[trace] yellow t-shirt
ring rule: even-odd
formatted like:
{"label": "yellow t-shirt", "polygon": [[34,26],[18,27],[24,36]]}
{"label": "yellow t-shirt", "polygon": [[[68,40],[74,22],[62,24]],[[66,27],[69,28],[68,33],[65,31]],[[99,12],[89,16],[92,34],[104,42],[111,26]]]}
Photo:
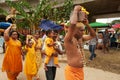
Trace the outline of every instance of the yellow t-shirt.
{"label": "yellow t-shirt", "polygon": [[53,46],[49,47],[48,44],[52,45],[53,43],[54,45],[54,42],[52,38],[48,38],[48,36],[45,40],[45,52],[47,56],[51,56],[54,52],[55,54],[55,50]]}

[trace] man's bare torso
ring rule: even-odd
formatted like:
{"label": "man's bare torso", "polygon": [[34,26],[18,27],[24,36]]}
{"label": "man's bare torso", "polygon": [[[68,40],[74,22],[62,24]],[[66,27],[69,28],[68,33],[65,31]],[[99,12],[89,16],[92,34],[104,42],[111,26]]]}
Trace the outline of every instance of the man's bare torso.
{"label": "man's bare torso", "polygon": [[78,68],[83,67],[83,54],[82,56],[83,53],[80,41],[82,40],[78,41],[74,38],[72,38],[74,39],[70,42],[65,43],[66,54],[67,56],[68,65],[75,67],[80,67]]}

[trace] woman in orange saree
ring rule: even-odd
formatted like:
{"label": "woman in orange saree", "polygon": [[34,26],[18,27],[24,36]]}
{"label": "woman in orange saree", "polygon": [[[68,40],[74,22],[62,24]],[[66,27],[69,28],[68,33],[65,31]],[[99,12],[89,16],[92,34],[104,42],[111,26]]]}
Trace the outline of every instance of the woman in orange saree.
{"label": "woman in orange saree", "polygon": [[[22,73],[22,58],[21,53],[22,55],[21,48],[21,43],[18,39],[19,35],[17,31],[15,31],[10,32],[10,31],[10,28],[11,30],[13,25],[11,25],[5,30],[4,35],[4,36],[6,47],[6,49],[3,62],[2,67],[2,71],[6,71],[8,79],[9,80],[17,80],[17,76],[18,76],[21,71]],[[9,31],[10,33],[9,35]]]}

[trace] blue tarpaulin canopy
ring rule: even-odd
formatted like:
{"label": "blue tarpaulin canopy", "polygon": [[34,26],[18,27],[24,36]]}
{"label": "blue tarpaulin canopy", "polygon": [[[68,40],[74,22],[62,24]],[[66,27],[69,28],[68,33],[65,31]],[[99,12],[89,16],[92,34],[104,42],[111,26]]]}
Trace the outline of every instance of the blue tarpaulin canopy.
{"label": "blue tarpaulin canopy", "polygon": [[62,29],[62,26],[56,24],[52,21],[44,19],[45,20],[42,20],[39,27],[46,31],[49,30],[58,30]]}
{"label": "blue tarpaulin canopy", "polygon": [[0,29],[5,29],[9,27],[11,23],[7,22],[0,22]]}

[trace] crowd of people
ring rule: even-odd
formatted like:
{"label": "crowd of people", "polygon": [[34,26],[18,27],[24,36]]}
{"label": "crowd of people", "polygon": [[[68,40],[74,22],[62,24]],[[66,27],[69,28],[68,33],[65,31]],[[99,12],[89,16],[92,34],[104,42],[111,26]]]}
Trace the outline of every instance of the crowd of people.
{"label": "crowd of people", "polygon": [[109,32],[108,29],[104,29],[106,30],[103,32],[98,33],[96,37],[96,42],[97,40],[96,44],[96,48],[99,49],[103,49],[103,51],[105,54],[107,50],[109,53],[109,49],[108,48],[112,47],[110,48],[114,47],[118,47],[117,46],[119,42],[119,40],[120,34],[114,33]]}
{"label": "crowd of people", "polygon": [[[5,52],[2,67],[2,71],[6,71],[7,76],[9,80],[17,80],[17,75],[18,77],[19,73],[23,71],[25,73],[27,80],[32,80],[34,76],[37,79],[35,80],[40,80],[40,76],[38,73],[39,70],[42,64],[42,60],[44,60],[44,67],[46,78],[48,80],[55,80],[56,70],[58,68],[60,68],[58,57],[58,55],[61,55],[65,53],[67,57],[67,65],[65,69],[65,76],[66,80],[84,80],[84,74],[83,69],[85,61],[84,59],[85,59],[83,47],[83,42],[90,40],[89,41],[89,48],[91,55],[89,59],[92,60],[96,57],[95,51],[96,47],[98,48],[102,46],[104,52],[107,51],[109,51],[108,47],[109,47],[110,40],[111,40],[111,43],[113,42],[113,35],[111,39],[109,34],[107,30],[107,28],[104,34],[102,35],[96,36],[96,32],[90,27],[89,22],[86,16],[87,16],[86,14],[84,18],[81,22],[78,18],[78,13],[84,8],[79,5],[76,5],[74,8],[72,13],[70,17],[70,24],[67,30],[66,31],[66,36],[65,34],[64,38],[60,39],[59,31],[53,30],[44,31],[44,30],[37,31],[36,30],[34,34],[26,34],[25,37],[25,41],[20,42],[20,36],[18,31],[15,30],[16,26],[15,24],[11,22],[12,23],[4,32],[4,39],[3,41],[5,44],[4,48]],[[84,35],[85,25],[89,33],[89,35]],[[24,61],[24,66],[23,63],[23,59]],[[7,16],[7,20],[9,20],[8,18]],[[116,41],[115,38],[114,41]],[[64,41],[63,43],[61,42]],[[112,46],[113,44],[110,45]]]}
{"label": "crowd of people", "polygon": [[102,51],[102,53],[105,53],[103,54],[108,53],[109,53],[109,49],[114,48],[112,47],[117,48],[119,48],[120,46],[119,47],[120,40],[119,42],[120,38],[119,39],[120,35],[120,34],[112,33],[109,32],[107,28],[106,28],[104,32],[101,32],[95,35],[97,36],[87,42],[88,47],[89,46],[88,50],[89,49],[91,55],[90,56],[89,61],[92,61],[96,56],[95,50],[97,49]]}
{"label": "crowd of people", "polygon": [[[39,80],[39,77],[38,72],[40,67],[41,67],[43,55],[45,56],[44,61],[44,67],[46,75],[47,80],[54,80],[56,71],[56,67],[60,67],[58,63],[58,54],[63,54],[63,51],[58,47],[63,47],[61,46],[63,45],[56,43],[60,41],[58,41],[58,33],[56,31],[50,30],[46,31],[46,34],[43,35],[46,36],[45,40],[43,41],[41,36],[40,38],[40,31],[36,31],[33,35],[26,35],[26,38],[25,45],[22,45],[22,42],[20,42],[19,37],[19,33],[16,31],[12,30],[12,27],[15,26],[11,24],[4,32],[4,38],[6,47],[5,48],[5,54],[2,67],[2,71],[6,71],[8,79],[12,80],[16,80],[19,73],[23,71],[25,73],[27,80],[32,80],[33,77],[36,77],[36,80]],[[22,56],[25,61],[24,60],[24,65],[23,67],[22,60]],[[43,50],[43,46],[45,47]]]}

